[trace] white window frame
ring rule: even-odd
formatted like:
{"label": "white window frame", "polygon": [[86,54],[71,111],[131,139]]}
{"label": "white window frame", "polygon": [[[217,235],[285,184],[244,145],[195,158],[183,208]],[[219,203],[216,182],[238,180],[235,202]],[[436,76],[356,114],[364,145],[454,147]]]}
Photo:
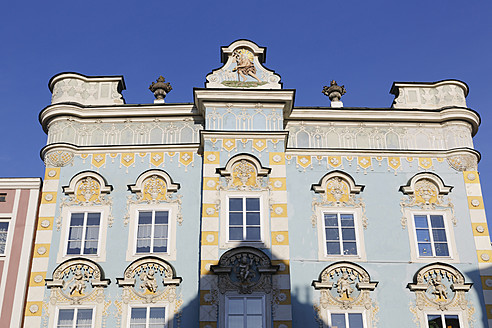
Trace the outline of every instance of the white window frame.
{"label": "white window frame", "polygon": [[363,325],[364,328],[369,328],[370,326],[368,325],[366,311],[364,310],[359,310],[355,309],[351,310],[347,310],[343,311],[335,310],[327,310],[326,312],[327,318],[326,323],[326,327],[332,328],[331,318],[331,314],[344,314],[345,318],[346,328],[353,328],[349,326],[348,319],[348,315],[351,314],[357,313],[362,315]]}
{"label": "white window frame", "polygon": [[[348,208],[320,206],[317,206],[316,211],[318,235],[318,259],[322,261],[347,260],[351,260],[366,261],[366,257],[363,228],[361,220],[362,216],[362,210],[359,208]],[[326,243],[326,238],[324,216],[326,214],[352,214],[354,219],[354,223],[356,239],[357,255],[342,255],[344,254],[337,255],[327,254]],[[341,252],[344,250],[341,247]]]}
{"label": "white window frame", "polygon": [[58,328],[58,322],[59,314],[60,310],[75,310],[73,328],[77,327],[76,326],[76,314],[79,309],[91,309],[92,311],[92,315],[91,328],[97,328],[101,325],[96,325],[96,307],[92,306],[86,306],[80,305],[82,306],[64,306],[56,307],[56,314],[54,317],[54,321],[51,326],[55,328]]}
{"label": "white window frame", "polygon": [[[100,206],[82,206],[64,207],[62,211],[62,216],[61,239],[59,251],[57,257],[57,263],[60,263],[65,260],[70,258],[84,256],[82,257],[87,257],[98,262],[106,262],[106,245],[108,222],[108,217],[110,210],[109,206]],[[98,249],[97,254],[67,254],[68,246],[68,240],[72,213],[91,213],[100,212],[100,221],[98,241]]]}
{"label": "white window frame", "polygon": [[[64,256],[99,256],[100,250],[101,231],[102,215],[101,211],[85,211],[81,212],[71,211],[68,219],[69,221],[67,225],[68,227],[66,243],[65,252]],[[81,254],[68,254],[68,246],[70,233],[72,214],[78,214],[83,212],[84,216],[84,220],[82,228],[81,247]],[[100,216],[99,218],[98,237],[97,244],[98,242],[97,253],[95,254],[83,254],[84,249],[87,241],[86,237],[87,225],[88,214],[93,214],[97,212]]]}
{"label": "white window frame", "polygon": [[[168,254],[169,250],[170,220],[171,214],[169,210],[162,210],[150,209],[146,210],[142,209],[137,211],[136,218],[137,222],[136,223],[137,229],[135,229],[135,237],[134,235],[135,240],[134,255],[144,255],[149,254],[147,255],[154,254]],[[151,251],[147,253],[148,252],[143,252],[139,253],[137,252],[138,230],[139,220],[141,212],[152,212],[152,218],[151,239],[150,237],[151,243]],[[166,252],[153,252],[154,244],[155,221],[155,212],[168,212],[167,235],[166,248]]]}
{"label": "white window frame", "polygon": [[[270,248],[270,216],[268,191],[261,191],[249,192],[239,191],[222,191],[220,195],[221,202],[220,211],[220,234],[219,238],[220,242],[220,248],[231,248],[241,246],[250,246],[260,248]],[[259,198],[260,202],[260,241],[229,240],[229,198],[241,198]]]}
{"label": "white window frame", "polygon": [[[454,263],[459,262],[458,253],[456,248],[453,224],[451,221],[452,214],[450,209],[442,210],[423,210],[405,209],[404,213],[406,220],[407,218],[409,235],[411,259],[414,262],[425,263],[439,261],[450,263]],[[440,215],[443,217],[447,241],[449,256],[420,256],[418,246],[414,215]],[[434,245],[432,245],[433,249]]]}
{"label": "white window frame", "polygon": [[138,300],[131,300],[127,306],[123,306],[122,311],[122,319],[121,326],[126,328],[130,327],[131,317],[131,309],[135,307],[164,307],[166,312],[165,311],[166,324],[165,328],[173,328],[174,317],[175,313],[175,302],[159,301],[155,302],[150,305]]}
{"label": "white window frame", "polygon": [[5,257],[9,254],[10,245],[10,241],[12,233],[12,226],[13,220],[10,219],[10,217],[0,217],[0,222],[6,222],[8,223],[7,234],[5,242],[5,248],[4,253],[0,253],[0,258]]}
{"label": "white window frame", "polygon": [[442,320],[445,315],[457,315],[459,320],[460,328],[469,328],[468,324],[466,324],[464,319],[463,318],[462,312],[458,311],[448,311],[440,312],[442,311],[428,310],[430,311],[425,311],[423,314],[423,322],[424,320],[422,327],[429,328],[427,315],[440,315]]}
{"label": "white window frame", "polygon": [[267,307],[269,303],[267,297],[269,296],[262,293],[241,294],[235,293],[230,293],[225,294],[223,298],[223,304],[222,304],[224,311],[222,311],[221,319],[222,323],[219,327],[231,328],[235,327],[228,327],[228,318],[229,310],[228,308],[229,304],[228,300],[231,298],[261,298],[264,312],[262,318],[263,316],[263,324],[265,328],[270,328],[271,316],[270,312]]}
{"label": "white window frame", "polygon": [[[156,255],[163,259],[170,261],[176,260],[176,228],[178,208],[178,204],[172,203],[164,203],[160,204],[132,204],[130,207],[129,240],[126,255],[126,261],[133,261],[141,257],[151,255]],[[138,227],[139,212],[144,212],[147,211],[168,211],[168,229],[167,252],[136,253],[136,250]]]}
{"label": "white window frame", "polygon": [[127,325],[124,327],[131,327],[131,312],[133,308],[145,308],[147,309],[146,314],[146,328],[148,328],[149,324],[150,308],[164,308],[165,310],[165,324],[164,328],[170,328],[168,314],[168,306],[164,305],[163,304],[159,305],[154,304],[150,306],[145,304],[131,304],[128,308],[127,321]]}

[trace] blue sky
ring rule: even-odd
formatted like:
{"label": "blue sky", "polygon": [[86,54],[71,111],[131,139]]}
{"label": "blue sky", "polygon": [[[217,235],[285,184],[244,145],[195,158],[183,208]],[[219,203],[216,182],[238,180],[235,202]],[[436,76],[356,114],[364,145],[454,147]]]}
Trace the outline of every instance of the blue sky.
{"label": "blue sky", "polygon": [[[342,98],[346,107],[390,107],[393,97],[389,92],[392,81],[435,81],[452,78],[462,80],[469,85],[468,107],[478,111],[482,118],[482,124],[474,145],[482,154],[480,165],[482,187],[492,184],[492,114],[490,109],[492,88],[490,77],[492,73],[492,1],[419,0],[409,1],[207,1],[29,1],[4,1],[0,6],[0,90],[2,118],[0,128],[4,136],[0,156],[0,176],[10,177],[29,176],[43,176],[44,168],[38,152],[45,145],[46,137],[38,122],[38,113],[51,102],[47,83],[51,76],[64,71],[75,71],[87,75],[124,75],[127,88],[123,93],[127,103],[150,103],[154,99],[147,86],[161,74],[173,85],[173,91],[166,97],[167,102],[193,102],[192,87],[203,87],[206,74],[219,66],[220,47],[242,37],[268,48],[266,66],[280,74],[285,88],[297,89],[296,106],[329,106],[329,99],[321,94],[321,88],[333,78],[346,86],[347,94]],[[492,189],[483,187],[487,210],[491,210]]]}

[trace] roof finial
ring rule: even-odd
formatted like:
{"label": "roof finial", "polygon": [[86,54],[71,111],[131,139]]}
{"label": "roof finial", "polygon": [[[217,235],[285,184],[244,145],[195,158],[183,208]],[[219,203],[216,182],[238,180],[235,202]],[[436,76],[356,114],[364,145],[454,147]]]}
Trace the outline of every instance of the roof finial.
{"label": "roof finial", "polygon": [[154,103],[164,103],[164,99],[168,93],[172,90],[172,88],[169,82],[165,82],[165,78],[161,75],[156,79],[157,83],[155,82],[151,82],[153,83],[149,86],[149,90],[154,94],[155,98]]}
{"label": "roof finial", "polygon": [[335,80],[332,80],[329,87],[328,86],[324,86],[322,92],[324,94],[330,98],[331,102],[331,106],[334,107],[343,107],[343,103],[340,101],[341,97],[347,92],[344,86],[345,85],[339,86]]}

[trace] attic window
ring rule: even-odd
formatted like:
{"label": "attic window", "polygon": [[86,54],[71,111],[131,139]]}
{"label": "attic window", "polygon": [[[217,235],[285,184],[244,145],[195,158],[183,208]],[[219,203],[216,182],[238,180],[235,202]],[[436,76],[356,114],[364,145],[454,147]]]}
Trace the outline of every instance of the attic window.
{"label": "attic window", "polygon": [[6,198],[7,194],[5,193],[0,193],[0,202],[6,202]]}

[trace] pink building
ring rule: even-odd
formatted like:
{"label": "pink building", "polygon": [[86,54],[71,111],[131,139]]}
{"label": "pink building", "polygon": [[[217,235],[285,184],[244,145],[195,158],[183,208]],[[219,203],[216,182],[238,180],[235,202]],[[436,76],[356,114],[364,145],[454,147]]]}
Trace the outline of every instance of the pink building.
{"label": "pink building", "polygon": [[41,178],[0,178],[0,328],[15,327],[20,327],[23,316],[26,290],[29,280],[29,269],[38,207]]}

